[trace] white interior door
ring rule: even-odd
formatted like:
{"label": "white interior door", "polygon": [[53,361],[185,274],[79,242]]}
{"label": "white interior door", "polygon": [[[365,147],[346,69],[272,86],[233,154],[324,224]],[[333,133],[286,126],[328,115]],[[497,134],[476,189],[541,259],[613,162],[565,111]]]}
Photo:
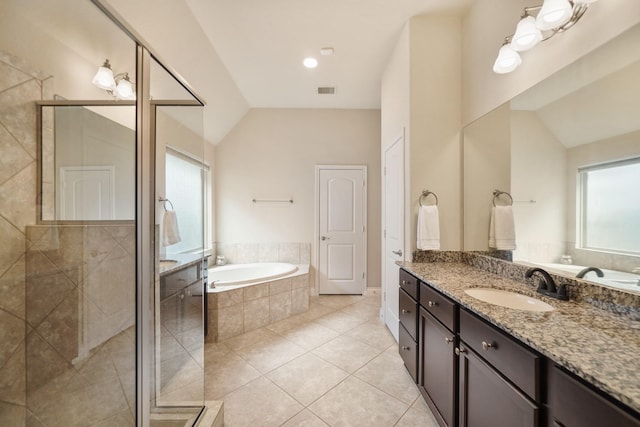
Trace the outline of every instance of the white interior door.
{"label": "white interior door", "polygon": [[384,213],[383,226],[383,252],[382,256],[383,274],[383,314],[385,323],[394,337],[398,340],[399,326],[399,268],[396,262],[404,260],[403,250],[404,246],[404,139],[402,135],[397,139],[384,151],[383,204]]}
{"label": "white interior door", "polygon": [[319,294],[362,294],[365,289],[366,253],[365,223],[366,219],[366,170],[364,166],[344,167],[333,167],[327,166],[318,168],[319,198],[318,226],[319,236],[318,248],[319,256],[318,272],[319,276]]}
{"label": "white interior door", "polygon": [[115,215],[114,190],[114,166],[77,166],[75,167],[60,167],[60,214],[58,219],[63,220],[113,220]]}

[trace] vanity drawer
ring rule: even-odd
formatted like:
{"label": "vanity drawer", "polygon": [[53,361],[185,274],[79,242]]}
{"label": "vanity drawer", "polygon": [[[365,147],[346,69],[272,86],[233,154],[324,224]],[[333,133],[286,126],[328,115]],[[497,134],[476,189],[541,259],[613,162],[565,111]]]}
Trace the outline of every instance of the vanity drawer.
{"label": "vanity drawer", "polygon": [[487,323],[465,310],[460,310],[460,339],[495,368],[526,394],[535,401],[539,401],[540,397],[539,377],[541,358],[521,344]]}
{"label": "vanity drawer", "polygon": [[415,341],[416,337],[417,327],[418,305],[417,301],[410,296],[401,288],[399,291],[399,319],[402,326],[404,326],[407,331]]}
{"label": "vanity drawer", "polygon": [[421,283],[420,290],[420,304],[430,313],[450,330],[456,333],[456,317],[457,305],[446,297],[424,283]]}
{"label": "vanity drawer", "polygon": [[414,382],[417,382],[418,353],[416,342],[401,324],[399,326],[399,353],[404,362],[404,363]]}
{"label": "vanity drawer", "polygon": [[416,300],[418,300],[418,279],[410,274],[404,270],[400,269],[399,278],[400,287],[407,292],[410,296]]}

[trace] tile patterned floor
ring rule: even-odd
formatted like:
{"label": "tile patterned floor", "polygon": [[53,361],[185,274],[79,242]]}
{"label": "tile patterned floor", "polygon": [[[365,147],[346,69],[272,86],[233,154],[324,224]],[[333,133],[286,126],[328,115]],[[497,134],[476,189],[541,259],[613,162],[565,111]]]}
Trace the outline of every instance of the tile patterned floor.
{"label": "tile patterned floor", "polygon": [[438,427],[436,422],[405,369],[397,350],[397,344],[379,318],[380,295],[366,296],[326,296],[312,297],[309,311],[273,324],[218,343],[206,344],[205,349],[205,396],[207,400],[224,400],[225,427],[362,426],[372,427],[413,426]]}

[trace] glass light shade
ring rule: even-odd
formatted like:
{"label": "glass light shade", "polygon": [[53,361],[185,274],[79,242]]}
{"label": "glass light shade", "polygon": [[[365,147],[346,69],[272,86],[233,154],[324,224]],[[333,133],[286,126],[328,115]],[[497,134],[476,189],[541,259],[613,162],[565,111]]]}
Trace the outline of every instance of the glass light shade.
{"label": "glass light shade", "polygon": [[574,0],[573,3],[576,4],[588,4],[596,2],[598,0]]}
{"label": "glass light shade", "polygon": [[133,86],[127,75],[126,77],[122,79],[118,82],[117,86],[114,91],[114,96],[119,99],[126,99],[126,100],[135,98],[135,94],[133,88]]}
{"label": "glass light shade", "polygon": [[531,16],[525,16],[517,25],[516,31],[512,39],[511,44],[512,49],[516,51],[525,51],[532,48],[542,40],[542,33],[536,26],[535,18]]}
{"label": "glass light shade", "polygon": [[494,73],[503,74],[508,73],[513,71],[520,65],[522,61],[520,55],[508,44],[501,47],[497,58],[494,64],[493,69]]}
{"label": "glass light shade", "polygon": [[103,65],[103,66],[99,67],[98,71],[94,77],[92,81],[93,84],[98,87],[105,90],[113,90],[117,87],[114,78],[113,71],[108,67]]}
{"label": "glass light shade", "polygon": [[545,0],[542,7],[539,12],[536,19],[536,26],[541,30],[551,30],[562,26],[570,20],[573,12],[573,8],[571,4],[568,0]]}

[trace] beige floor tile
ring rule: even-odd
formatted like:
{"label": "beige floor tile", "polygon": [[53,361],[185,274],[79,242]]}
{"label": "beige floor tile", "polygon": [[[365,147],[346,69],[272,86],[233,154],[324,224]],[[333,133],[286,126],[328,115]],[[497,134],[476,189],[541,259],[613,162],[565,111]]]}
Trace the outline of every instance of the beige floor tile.
{"label": "beige floor tile", "polygon": [[305,409],[294,417],[285,423],[282,427],[327,427],[327,424],[311,412]]}
{"label": "beige floor tile", "polygon": [[[330,313],[336,311],[336,308],[320,304],[311,300],[309,307],[309,309],[305,312],[291,317],[291,319],[297,319],[300,321],[312,321]],[[319,297],[312,297],[317,299]]]}
{"label": "beige floor tile", "polygon": [[288,340],[278,336],[278,337],[268,341],[256,344],[252,346],[247,346],[236,352],[240,357],[263,374],[264,374],[288,362],[305,353],[307,350]]}
{"label": "beige floor tile", "polygon": [[206,363],[205,374],[205,400],[219,400],[225,395],[243,386],[261,376],[259,371],[236,355],[228,352],[226,359],[217,360],[216,363]]}
{"label": "beige floor tile", "polygon": [[339,311],[335,311],[321,317],[317,319],[317,322],[338,332],[343,333],[348,331],[360,325],[367,321],[362,318],[347,314],[343,312]]}
{"label": "beige floor tile", "polygon": [[307,406],[320,397],[348,376],[349,374],[343,370],[336,367],[311,353],[307,353],[275,370],[271,371],[267,376],[269,378],[303,405]]}
{"label": "beige floor tile", "polygon": [[410,407],[395,426],[396,427],[413,427],[417,426],[426,427],[439,427],[439,425],[431,413]]}
{"label": "beige floor tile", "polygon": [[414,402],[419,395],[418,389],[407,371],[401,358],[385,351],[357,371],[354,376],[410,405]]}
{"label": "beige floor tile", "polygon": [[303,324],[291,330],[283,335],[284,337],[306,349],[311,350],[337,337],[340,333],[317,322]]}
{"label": "beige floor tile", "polygon": [[317,301],[318,303],[332,308],[338,309],[357,302],[363,301],[365,297],[353,295],[319,295]]}
{"label": "beige floor tile", "polygon": [[309,406],[310,410],[328,424],[332,426],[347,426],[388,427],[394,425],[410,406],[401,402],[387,394],[354,377],[349,377],[321,398]]}
{"label": "beige floor tile", "polygon": [[348,331],[344,336],[349,336],[359,340],[381,351],[388,349],[391,346],[396,346],[397,344],[390,332],[381,320],[375,319],[362,324]]}
{"label": "beige floor tile", "polygon": [[240,351],[252,346],[277,338],[278,334],[266,328],[260,328],[225,340],[220,342],[222,343],[233,351]]}
{"label": "beige floor tile", "polygon": [[367,303],[366,301],[362,301],[354,304],[349,305],[340,309],[340,312],[367,320],[379,319],[380,313],[380,306]]}
{"label": "beige floor tile", "polygon": [[359,341],[349,337],[339,336],[331,341],[311,351],[316,355],[342,369],[350,373],[354,372],[363,366],[368,362],[382,352]]}
{"label": "beige floor tile", "polygon": [[290,396],[266,378],[262,377],[253,381],[224,397],[224,427],[253,427],[257,426],[266,427],[278,427],[289,420],[304,408]]}

